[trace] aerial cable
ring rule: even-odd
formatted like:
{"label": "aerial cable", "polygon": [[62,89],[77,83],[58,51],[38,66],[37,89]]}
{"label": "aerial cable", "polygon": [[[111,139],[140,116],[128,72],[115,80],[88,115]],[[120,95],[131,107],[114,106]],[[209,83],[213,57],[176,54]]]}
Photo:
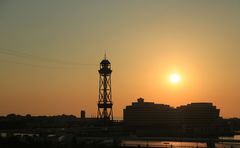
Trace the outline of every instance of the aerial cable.
{"label": "aerial cable", "polygon": [[23,58],[33,59],[36,60],[46,63],[57,64],[61,64],[67,66],[98,66],[95,64],[86,64],[74,62],[59,60],[61,59],[48,58],[50,57],[44,57],[36,55],[31,54],[24,52],[21,51],[21,52],[14,50],[10,49],[0,48],[0,54],[4,54],[6,55],[18,57]]}

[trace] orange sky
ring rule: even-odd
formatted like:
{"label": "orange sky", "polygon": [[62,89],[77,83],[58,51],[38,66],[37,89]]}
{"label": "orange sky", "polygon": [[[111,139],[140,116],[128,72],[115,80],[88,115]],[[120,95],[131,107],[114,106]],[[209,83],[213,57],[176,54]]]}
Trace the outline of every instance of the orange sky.
{"label": "orange sky", "polygon": [[[61,0],[55,1],[44,1],[18,0],[8,1],[2,0],[0,4],[0,65],[1,69],[0,76],[0,115],[5,115],[11,113],[40,115],[73,114],[79,116],[80,110],[85,109],[88,116],[95,116],[97,111],[98,83],[98,73],[99,63],[103,57],[105,50],[107,50],[107,55],[112,64],[112,82],[114,110],[115,117],[122,117],[122,109],[138,98],[143,97],[147,101],[151,101],[177,106],[188,103],[201,101],[212,102],[221,110],[221,117],[240,117],[239,105],[240,101],[240,59],[240,47],[239,43],[240,35],[240,1],[193,1],[189,0],[151,1],[134,0],[130,1],[65,1]],[[171,85],[168,80],[169,75],[173,72],[181,73],[182,81],[177,85]]]}

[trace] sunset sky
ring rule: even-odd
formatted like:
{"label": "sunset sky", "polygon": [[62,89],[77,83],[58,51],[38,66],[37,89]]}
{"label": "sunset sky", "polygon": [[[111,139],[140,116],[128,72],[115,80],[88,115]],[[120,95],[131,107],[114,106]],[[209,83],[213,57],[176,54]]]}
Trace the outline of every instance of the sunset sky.
{"label": "sunset sky", "polygon": [[[98,95],[99,63],[103,58],[106,50],[108,58],[112,64],[113,71],[112,76],[113,104],[114,117],[122,118],[122,109],[138,98],[143,97],[147,101],[164,104],[168,104],[174,107],[193,102],[211,102],[221,109],[221,117],[240,117],[240,4],[239,0],[145,0],[123,0],[119,1],[105,0],[82,1],[72,0],[41,0],[37,1],[29,0],[0,0],[0,115],[5,115],[10,113],[40,115],[73,114],[79,116],[80,110],[86,110],[87,116],[96,116]],[[170,82],[169,78],[171,74],[179,74],[182,80],[175,84]]]}

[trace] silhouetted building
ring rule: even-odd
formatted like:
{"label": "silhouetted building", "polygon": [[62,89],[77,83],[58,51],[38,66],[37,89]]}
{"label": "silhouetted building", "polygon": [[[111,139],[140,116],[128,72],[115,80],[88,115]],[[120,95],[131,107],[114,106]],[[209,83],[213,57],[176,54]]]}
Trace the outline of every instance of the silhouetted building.
{"label": "silhouetted building", "polygon": [[182,106],[176,108],[176,109],[178,112],[179,116],[181,120],[181,124],[183,127],[185,131],[193,133],[200,133],[204,134],[205,133],[214,132],[218,126],[219,121],[220,119],[220,115],[219,117],[220,110],[215,107],[212,103],[193,103]]}
{"label": "silhouetted building", "polygon": [[124,123],[125,127],[129,130],[134,130],[137,132],[141,131],[142,133],[147,131],[163,133],[173,135],[211,135],[219,129],[219,120],[221,119],[219,115],[220,110],[215,107],[212,103],[193,103],[175,108],[168,105],[160,104],[155,104],[152,102],[144,102],[144,98],[139,98],[137,102],[133,102],[131,106],[127,106],[123,111],[123,115]]}
{"label": "silhouetted building", "polygon": [[83,110],[81,110],[80,117],[83,119],[87,118],[86,117],[86,112]]}
{"label": "silhouetted building", "polygon": [[133,102],[131,106],[127,106],[123,111],[124,115],[123,114],[125,128],[129,130],[134,130],[140,133],[153,132],[151,133],[156,132],[156,129],[161,131],[163,133],[167,133],[170,131],[167,129],[176,129],[175,127],[179,125],[175,123],[179,122],[178,121],[176,116],[176,112],[174,108],[169,106],[170,105],[159,104],[155,104],[152,102],[144,102],[144,98],[139,98],[137,102]]}

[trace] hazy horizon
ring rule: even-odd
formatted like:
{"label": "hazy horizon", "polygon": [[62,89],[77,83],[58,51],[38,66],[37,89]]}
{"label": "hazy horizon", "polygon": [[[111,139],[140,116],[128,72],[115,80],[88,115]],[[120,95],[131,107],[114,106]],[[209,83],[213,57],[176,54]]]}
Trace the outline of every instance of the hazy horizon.
{"label": "hazy horizon", "polygon": [[[112,65],[112,88],[114,117],[122,117],[122,110],[140,97],[144,98],[146,102],[154,102],[160,104],[168,104],[174,107],[194,102],[211,102],[221,110],[220,115],[225,118],[234,117],[240,117],[240,111],[239,107],[240,101],[240,46],[239,42],[240,36],[240,1],[234,0],[227,1],[221,0],[206,1],[178,0],[163,1],[153,0],[112,1],[108,0],[98,1],[72,1],[56,0],[48,1],[14,0],[10,1],[2,0],[0,4],[0,65],[1,69],[0,76],[0,115],[5,115],[10,113],[40,115],[48,115],[71,114],[79,116],[81,110],[85,110],[87,117],[96,116],[98,95],[99,63],[103,59],[105,50]],[[168,78],[171,73],[178,73],[181,77],[181,82],[176,85],[170,83]]]}

